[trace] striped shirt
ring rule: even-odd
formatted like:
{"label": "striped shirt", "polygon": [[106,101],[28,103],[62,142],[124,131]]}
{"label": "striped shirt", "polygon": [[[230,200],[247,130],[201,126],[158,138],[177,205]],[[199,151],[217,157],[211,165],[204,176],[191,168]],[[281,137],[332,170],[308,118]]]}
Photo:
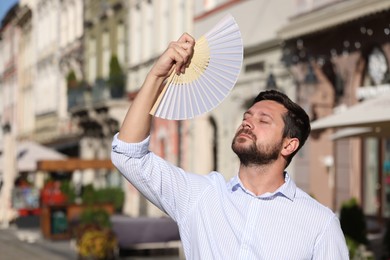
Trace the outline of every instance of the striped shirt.
{"label": "striped shirt", "polygon": [[341,230],[338,218],[332,211],[319,203],[297,187],[286,172],[285,177],[285,183],[275,192],[256,196],[244,187],[237,176],[226,182],[223,176],[217,172],[212,172],[207,175],[201,175],[189,173],[171,164],[148,150],[150,137],[139,143],[129,144],[118,139],[116,134],[112,144],[112,160],[114,164],[127,180],[133,184],[145,197],[170,216],[177,222],[185,254],[187,259],[222,259],[263,260],[310,259],[349,259],[344,236]]}

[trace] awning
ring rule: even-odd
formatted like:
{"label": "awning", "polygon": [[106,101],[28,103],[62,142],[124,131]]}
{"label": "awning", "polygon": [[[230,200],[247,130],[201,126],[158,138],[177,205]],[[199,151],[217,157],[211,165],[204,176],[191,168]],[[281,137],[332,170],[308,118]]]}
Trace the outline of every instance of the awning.
{"label": "awning", "polygon": [[[45,160],[66,160],[67,156],[55,150],[32,141],[20,141],[22,142],[17,142],[16,147],[16,156],[17,172],[31,172],[37,170],[37,165],[38,161]],[[0,158],[0,171],[3,172],[3,160],[4,150]]]}
{"label": "awning", "polygon": [[377,135],[390,136],[390,94],[386,93],[381,96],[367,100],[352,106],[341,112],[317,120],[311,123],[311,126],[313,131],[330,128],[351,127],[369,127],[372,135]]}
{"label": "awning", "polygon": [[316,31],[322,30],[348,22],[361,17],[385,10],[390,9],[390,0],[373,0],[369,1],[365,0],[355,0],[353,1],[343,1],[323,7],[306,14],[295,17],[293,17],[288,25],[278,32],[278,35],[285,40],[298,37],[315,32]]}
{"label": "awning", "polygon": [[345,138],[358,137],[384,137],[382,138],[390,137],[390,133],[389,129],[385,129],[382,127],[349,127],[345,128],[341,128],[341,129],[336,131],[335,133],[331,134],[330,139],[333,140],[337,140]]}
{"label": "awning", "polygon": [[[69,158],[65,155],[55,150],[31,141],[22,141],[17,144],[17,150],[16,159],[18,172],[33,172],[38,170],[47,171],[69,171],[91,169],[115,169],[110,159],[91,159]],[[0,172],[4,171],[3,157],[5,153],[0,153]]]}
{"label": "awning", "polygon": [[67,158],[67,156],[55,150],[31,141],[23,141],[17,145],[17,168],[19,172],[33,171],[37,170],[37,162],[41,160],[63,160]]}

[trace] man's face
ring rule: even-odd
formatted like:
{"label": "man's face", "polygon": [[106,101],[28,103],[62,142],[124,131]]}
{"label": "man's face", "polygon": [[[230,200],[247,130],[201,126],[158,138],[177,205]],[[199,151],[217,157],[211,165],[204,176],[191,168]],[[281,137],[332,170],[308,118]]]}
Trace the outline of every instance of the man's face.
{"label": "man's face", "polygon": [[267,100],[258,102],[252,106],[249,110],[245,112],[242,123],[236,133],[232,143],[232,148],[239,158],[242,164],[246,166],[251,165],[265,165],[273,162],[279,157],[283,143],[282,133],[284,128],[283,114],[287,112],[286,108],[282,105],[276,102]]}

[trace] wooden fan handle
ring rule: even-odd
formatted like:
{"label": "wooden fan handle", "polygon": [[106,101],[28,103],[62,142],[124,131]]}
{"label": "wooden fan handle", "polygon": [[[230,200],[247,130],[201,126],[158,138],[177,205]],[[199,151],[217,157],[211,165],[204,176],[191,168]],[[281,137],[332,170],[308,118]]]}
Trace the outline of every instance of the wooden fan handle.
{"label": "wooden fan handle", "polygon": [[153,106],[149,113],[150,114],[154,116],[157,110],[158,106],[159,106],[164,95],[168,87],[173,80],[174,76],[176,75],[175,70],[173,70],[162,90]]}

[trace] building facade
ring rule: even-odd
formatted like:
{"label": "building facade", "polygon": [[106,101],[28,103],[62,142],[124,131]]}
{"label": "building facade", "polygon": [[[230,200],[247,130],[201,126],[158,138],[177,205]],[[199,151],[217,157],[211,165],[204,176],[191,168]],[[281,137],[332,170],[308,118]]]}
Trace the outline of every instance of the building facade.
{"label": "building facade", "polygon": [[[293,14],[293,3],[289,1],[236,1],[205,1],[195,3],[194,34],[198,37],[204,34],[228,13],[232,15],[240,28],[244,46],[244,60],[237,83],[225,100],[215,109],[189,122],[189,141],[188,168],[195,172],[205,174],[213,170],[223,173],[227,180],[236,175],[238,171],[239,162],[237,157],[231,149],[231,143],[236,130],[242,120],[243,113],[249,108],[250,103],[259,92],[266,89],[275,88],[286,93],[294,99],[295,89],[292,78],[281,62],[282,54],[281,43],[276,32],[287,24],[289,16]],[[288,168],[291,175],[295,174],[294,163]],[[275,12],[278,12],[278,16],[274,16]]]}
{"label": "building facade", "polygon": [[17,20],[15,16],[18,11],[18,6],[14,5],[8,12],[3,21],[0,33],[0,83],[1,110],[0,114],[1,118],[1,130],[2,134],[1,138],[2,146],[1,188],[0,195],[0,222],[3,226],[8,224],[7,220],[12,215],[12,192],[14,185],[14,179],[17,175],[16,168],[16,139],[18,132],[17,116],[19,87],[18,86],[18,47],[21,33],[20,29],[17,25]]}
{"label": "building facade", "polygon": [[[252,99],[262,90],[275,88],[284,92],[303,107],[314,121],[389,91],[390,27],[388,21],[390,5],[387,0],[269,1],[219,0],[197,1],[109,0],[105,1],[81,0],[57,0],[43,1],[23,0],[9,12],[1,28],[0,52],[1,134],[3,153],[3,184],[5,175],[11,180],[17,177],[15,145],[20,141],[31,140],[83,161],[109,159],[112,136],[117,132],[127,110],[156,58],[164,51],[170,41],[176,40],[186,31],[198,39],[228,13],[232,14],[241,29],[244,46],[244,61],[237,83],[229,95],[216,109],[192,120],[172,121],[155,118],[152,130],[151,149],[160,156],[190,172],[206,174],[213,170],[223,173],[227,180],[237,174],[239,163],[230,147],[235,131]],[[296,156],[287,170],[300,187],[337,212],[344,201],[356,197],[375,227],[382,227],[390,214],[390,193],[387,181],[389,173],[389,136],[349,137],[340,139],[333,127],[313,132],[311,138]],[[126,192],[125,214],[155,216],[163,214],[144,199],[127,181],[115,179],[119,175],[113,168],[91,168],[73,169],[74,182],[102,187],[109,185],[123,185]],[[9,200],[3,191],[12,189],[12,181],[2,188],[2,199]]]}
{"label": "building facade", "polygon": [[[300,95],[309,109],[311,119],[315,121],[331,114],[339,113],[351,106],[385,94],[389,91],[389,62],[390,26],[388,22],[390,7],[389,1],[368,1],[300,1],[300,12],[290,19],[290,23],[278,33],[284,42],[284,61],[288,68],[293,72],[298,84],[303,88],[310,91],[302,91]],[[337,212],[344,202],[352,197],[358,200],[369,220],[368,227],[371,233],[382,229],[385,221],[389,216],[389,195],[387,177],[389,173],[388,165],[389,147],[388,135],[377,136],[373,131],[368,137],[341,135],[338,128],[330,127],[313,131],[309,144],[309,168],[311,173],[305,184],[306,189],[322,202]],[[309,85],[304,83],[308,74],[316,75]],[[359,121],[359,114],[355,118]]]}
{"label": "building facade", "polygon": [[[165,0],[159,1],[147,0],[135,1],[129,2],[128,25],[128,38],[129,58],[127,64],[127,89],[131,100],[135,97],[152,65],[167,47],[170,42],[176,40],[185,32],[193,33],[193,1],[178,0],[172,1]],[[187,140],[186,131],[187,122],[166,120],[159,118],[153,118],[151,146],[152,151],[176,165],[184,167],[187,150],[186,145]],[[127,182],[127,194],[128,202],[126,212],[132,215],[141,215],[158,216],[164,214],[145,199]]]}

